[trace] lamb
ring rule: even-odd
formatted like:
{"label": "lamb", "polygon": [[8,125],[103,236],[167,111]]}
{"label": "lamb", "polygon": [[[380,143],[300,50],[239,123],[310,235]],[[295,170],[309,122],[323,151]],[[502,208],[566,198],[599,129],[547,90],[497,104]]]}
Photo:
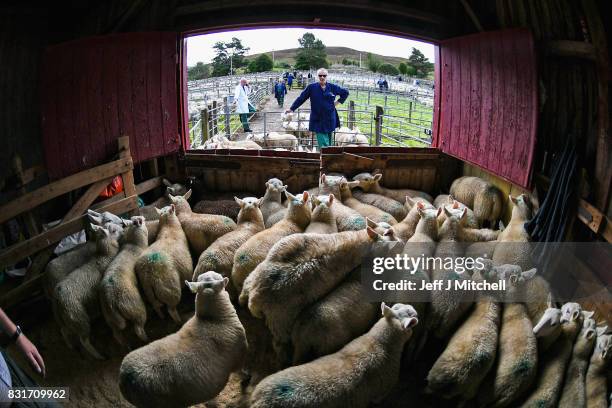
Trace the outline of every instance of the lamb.
{"label": "lamb", "polygon": [[199,276],[196,282],[184,282],[195,295],[195,314],[175,333],[153,342],[128,354],[122,361],[119,374],[119,387],[123,396],[131,403],[139,407],[185,407],[208,401],[216,397],[224,388],[228,381],[230,373],[240,368],[246,356],[247,348],[246,333],[224,288],[230,280],[211,270]]}
{"label": "lamb", "polygon": [[363,203],[371,205],[380,209],[381,210],[386,212],[393,216],[397,220],[403,220],[408,213],[408,209],[401,203],[395,200],[379,194],[370,193],[366,193],[359,189],[352,190],[352,195],[358,200]]}
{"label": "lamb", "polygon": [[505,265],[500,268],[508,268],[499,275],[504,278],[508,287],[505,295],[507,303],[504,304],[501,320],[501,327],[499,335],[498,354],[496,364],[492,369],[482,385],[478,398],[481,406],[506,407],[524,395],[534,381],[537,370],[537,343],[532,326],[524,305],[519,302],[513,302],[510,294],[520,281],[531,278],[536,273],[535,269],[523,272],[517,265]]}
{"label": "lamb", "polygon": [[[540,322],[543,315],[548,308],[552,308],[552,294],[550,286],[546,280],[540,276],[535,274],[531,276],[524,275],[516,284],[510,287],[511,291],[508,296],[514,301],[524,303],[529,317],[534,327]],[[543,346],[540,342],[539,349]]]}
{"label": "lamb", "polygon": [[312,198],[312,215],[310,223],[304,233],[310,233],[329,234],[338,232],[334,210],[334,201],[335,197],[332,193],[328,195],[322,195]]}
{"label": "lamb", "polygon": [[[427,376],[427,391],[435,393],[447,399],[458,398],[463,402],[468,401],[475,397],[481,383],[494,363],[497,349],[500,318],[500,306],[496,295],[488,293],[481,293],[475,304],[475,308],[450,339],[446,348],[436,361]],[[476,271],[473,277],[474,281],[491,280],[498,280],[499,268],[489,266],[489,270]]]}
{"label": "lamb", "polygon": [[377,304],[364,301],[360,279],[360,267],[354,269],[346,280],[330,293],[301,312],[294,324],[291,336],[291,342],[293,346],[293,365],[303,364],[316,358],[333,353],[337,351],[352,340],[368,331],[375,322],[378,308]]}
{"label": "lamb", "polygon": [[159,220],[152,220],[150,221],[145,221],[147,232],[147,241],[148,245],[152,244],[156,240],[159,230]]}
{"label": "lamb", "polygon": [[[336,200],[334,206],[334,212],[336,216],[336,220],[338,231],[358,231],[366,228],[365,218],[360,213],[345,205],[340,200]],[[340,184],[347,181],[343,176],[335,176],[323,174],[321,176],[319,188],[312,189],[308,190],[315,195],[333,194],[337,198],[341,197],[340,188]]]}
{"label": "lamb", "polygon": [[136,261],[142,252],[148,245],[148,234],[144,218],[137,216],[131,218],[131,225],[127,226],[121,241],[121,247],[119,252],[107,268],[99,285],[99,297],[102,314],[105,320],[112,330],[114,337],[119,344],[126,344],[121,332],[126,329],[128,323],[132,323],[136,335],[144,342],[148,341],[144,328],[146,321],[146,307],[139,291],[137,279],[134,269]]}
{"label": "lamb", "polygon": [[[467,209],[467,213],[466,228],[471,228],[476,229],[480,228],[479,223],[472,210],[465,205],[456,200],[452,196],[448,195],[448,201],[442,205],[436,207],[438,208],[443,207],[447,208],[451,212],[459,212],[464,210],[462,209]],[[441,212],[440,216],[438,221],[441,226],[446,218],[445,212]]]}
{"label": "lamb", "polygon": [[266,187],[266,191],[262,200],[260,208],[263,216],[266,228],[269,228],[276,223],[284,218],[288,209],[283,206],[281,196],[282,192],[286,191],[287,186],[280,180],[276,178],[272,178],[265,183]]}
{"label": "lamb", "polygon": [[417,313],[410,305],[396,304],[391,308],[382,303],[383,317],[365,334],[352,341],[336,353],[322,357],[307,364],[291,367],[271,375],[258,384],[252,395],[250,403],[251,408],[312,407],[340,407],[365,408],[373,401],[380,401],[389,393],[399,379],[401,354],[405,344],[411,337],[412,329],[418,322]]}
{"label": "lamb", "polygon": [[160,318],[163,318],[161,306],[166,305],[170,316],[175,322],[180,323],[181,319],[176,308],[181,298],[181,281],[190,278],[193,270],[193,265],[186,237],[176,212],[176,208],[174,204],[160,210],[160,228],[157,239],[152,245],[143,251],[137,260],[134,268],[141,286],[146,297]]}
{"label": "lamb", "polygon": [[122,225],[122,218],[112,213],[107,211],[100,213],[90,209],[88,209],[87,212],[88,217],[91,223],[100,226],[104,226],[110,223],[118,225]]}
{"label": "lamb", "polygon": [[556,407],[559,399],[567,365],[572,352],[572,348],[575,339],[582,326],[582,315],[580,307],[577,303],[567,303],[562,306],[561,325],[561,334],[555,343],[545,352],[541,356],[541,360],[538,374],[535,386],[530,394],[522,404],[521,407]]}
{"label": "lamb", "polygon": [[293,325],[300,312],[330,292],[356,267],[361,263],[374,242],[386,240],[369,227],[366,230],[341,232],[327,235],[315,234],[301,234],[285,237],[273,246],[265,260],[251,274],[246,280],[239,300],[242,305],[247,305],[252,315],[258,318],[264,318],[273,338],[273,342],[282,362],[289,358],[285,354],[290,339]]}
{"label": "lamb", "polygon": [[215,215],[219,215],[228,217],[234,221],[236,221],[240,208],[236,203],[234,199],[217,199],[213,200],[201,200],[196,203],[193,207],[193,211],[194,213]]}
{"label": "lamb", "polygon": [[524,227],[525,222],[530,221],[532,214],[530,204],[526,195],[522,194],[516,198],[509,197],[514,206],[512,212],[512,216],[508,226],[498,235],[498,241],[505,244],[501,245],[497,245],[493,253],[493,260],[497,265],[508,263],[519,265],[523,269],[528,269],[532,267],[533,263],[531,259],[531,248],[529,244],[530,237]]}
{"label": "lamb", "polygon": [[369,142],[367,137],[361,133],[358,128],[350,129],[346,127],[342,127],[335,131],[335,141],[336,145],[341,146],[355,145],[356,146],[369,146]]}
{"label": "lamb", "polygon": [[294,150],[297,148],[298,142],[297,138],[293,134],[284,133],[280,134],[276,132],[270,132],[266,134],[262,133],[254,133],[247,135],[247,140],[251,140],[255,142],[259,145],[266,148],[285,148],[290,150]]}
{"label": "lamb", "polygon": [[418,209],[436,209],[429,203],[422,199],[413,199],[406,195],[405,207],[410,210],[404,219],[391,227],[397,237],[404,242],[409,240],[414,233],[420,218]]}
{"label": "lamb", "polygon": [[342,181],[339,186],[341,197],[343,204],[356,211],[365,217],[377,222],[386,222],[391,225],[397,224],[397,220],[392,216],[376,207],[363,203],[353,197],[351,193],[351,188],[356,187],[359,183],[354,181],[352,182]]}
{"label": "lamb", "polygon": [[434,207],[439,208],[449,203],[452,203],[451,199],[449,194],[441,194],[437,196],[436,197],[433,202]]}
{"label": "lamb", "polygon": [[612,334],[606,334],[607,326],[602,327],[597,327],[597,337],[594,351],[591,356],[586,378],[586,407],[593,408],[606,407],[608,391],[606,378],[609,365],[610,357],[612,354]]}
{"label": "lamb", "polygon": [[[211,244],[200,256],[193,275],[193,281],[196,281],[199,276],[206,271],[213,270],[225,277],[230,277],[232,272],[232,267],[236,251],[249,239],[256,234],[264,230],[263,216],[260,208],[261,200],[253,197],[247,197],[243,199],[235,198],[241,209],[238,218],[238,224],[237,229],[223,236]],[[237,294],[231,283],[228,291],[231,297],[235,298]]]}
{"label": "lamb", "polygon": [[562,313],[560,309],[556,308],[552,304],[551,296],[549,294],[548,301],[548,307],[543,313],[540,319],[533,327],[533,332],[538,342],[538,351],[541,353],[547,351],[551,345],[555,343],[561,333],[561,328],[560,321]]}
{"label": "lamb", "polygon": [[309,194],[312,196],[329,194],[333,194],[337,197],[340,197],[340,183],[346,180],[344,176],[340,175],[328,175],[323,173],[320,177],[319,182],[319,186],[308,189]]}
{"label": "lamb", "polygon": [[391,189],[380,186],[379,182],[382,178],[382,174],[373,175],[369,173],[360,173],[353,177],[353,181],[359,181],[359,186],[366,192],[379,194],[394,199],[400,203],[404,202],[406,196],[410,196],[412,198],[424,198],[428,203],[432,203],[432,197],[428,194],[421,191],[409,189]]}
{"label": "lamb", "polygon": [[149,205],[142,207],[138,208],[140,216],[144,216],[147,221],[158,220],[159,216],[155,208],[160,209],[171,204],[170,200],[169,195],[184,195],[188,189],[184,185],[177,183],[172,183],[164,177],[162,181],[166,188],[163,196],[159,198]]}
{"label": "lamb", "polygon": [[243,283],[247,277],[266,257],[270,248],[282,238],[289,235],[303,232],[309,223],[311,218],[311,211],[308,202],[309,195],[308,192],[295,196],[287,191],[284,191],[289,201],[288,211],[285,218],[271,227],[256,234],[239,247],[235,254],[233,262],[233,266],[231,275],[233,284],[239,293],[242,291]]}
{"label": "lamb", "polygon": [[191,189],[183,196],[176,196],[170,195],[170,199],[176,208],[176,213],[189,244],[193,251],[199,256],[210,244],[223,235],[236,229],[236,223],[228,217],[217,215],[199,214],[192,212],[191,208],[187,200],[191,195]]}
{"label": "lamb", "polygon": [[69,334],[73,334],[78,336],[81,344],[90,355],[97,359],[103,358],[91,343],[90,338],[91,327],[90,322],[91,318],[99,314],[99,304],[97,286],[100,281],[105,270],[119,251],[119,245],[116,238],[105,228],[93,225],[92,228],[96,234],[96,252],[91,258],[55,286],[53,294],[62,335],[70,348]]}
{"label": "lamb", "polygon": [[492,227],[495,225],[501,213],[503,205],[503,201],[501,191],[492,184],[478,177],[465,176],[457,179],[453,182],[450,188],[450,195],[473,210],[475,215],[479,222],[479,225],[483,225],[484,221],[488,221]]}
{"label": "lamb", "polygon": [[[471,292],[440,289],[432,290],[431,297],[430,311],[427,322],[429,332],[439,339],[446,339],[454,327],[471,307],[472,297]],[[467,212],[464,210],[461,216],[451,213],[444,209],[447,213],[447,218],[439,230],[440,241],[435,252],[435,257],[441,259],[463,257],[464,250],[459,238],[460,232],[466,219]],[[465,273],[457,273],[452,269],[448,269],[436,262],[432,272],[432,281],[440,280],[444,282],[444,288],[449,280],[466,280]]]}
{"label": "lamb", "polygon": [[596,338],[596,323],[593,317],[594,312],[587,312],[583,311],[583,325],[572,351],[572,355],[565,376],[565,382],[559,403],[560,408],[586,407],[586,376],[590,358],[594,349]]}
{"label": "lamb", "polygon": [[205,142],[204,147],[206,149],[239,149],[256,150],[260,150],[261,146],[255,142],[251,140],[237,141],[231,141],[224,136],[220,135],[216,135],[211,138]]}

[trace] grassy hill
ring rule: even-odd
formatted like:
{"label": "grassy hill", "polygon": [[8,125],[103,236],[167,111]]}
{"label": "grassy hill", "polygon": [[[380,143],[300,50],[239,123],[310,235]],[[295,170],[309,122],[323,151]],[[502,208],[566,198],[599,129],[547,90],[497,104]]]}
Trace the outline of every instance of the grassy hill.
{"label": "grassy hill", "polygon": [[[346,47],[326,47],[327,59],[332,64],[340,63],[344,58],[359,61],[359,55],[361,51]],[[291,48],[293,49],[278,50],[274,51],[274,57],[275,61],[283,61],[292,65],[294,64],[296,55],[299,49],[297,48]],[[386,56],[372,53],[373,55],[381,59],[385,63],[389,63],[395,66],[399,65],[400,62],[405,62],[410,54],[411,50],[407,49],[406,52],[406,58],[390,56]],[[366,60],[367,52],[361,50],[362,66],[365,66]],[[252,59],[262,54],[260,53],[247,56],[247,59]],[[270,51],[265,53],[272,56],[272,51]]]}

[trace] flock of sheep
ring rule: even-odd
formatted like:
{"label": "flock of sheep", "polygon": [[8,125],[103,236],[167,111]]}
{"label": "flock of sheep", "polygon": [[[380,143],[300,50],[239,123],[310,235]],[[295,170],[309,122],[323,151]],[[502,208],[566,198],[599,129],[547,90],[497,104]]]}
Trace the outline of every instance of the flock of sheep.
{"label": "flock of sheep", "polygon": [[[427,393],[461,404],[469,402],[481,406],[577,407],[607,406],[606,367],[611,354],[612,336],[575,302],[556,308],[548,283],[531,268],[528,250],[509,250],[504,242],[527,243],[530,238],[522,225],[533,216],[528,196],[509,197],[513,206],[511,221],[503,230],[494,230],[502,209],[502,193],[486,181],[472,176],[455,179],[449,194],[433,198],[422,191],[390,189],[380,186],[381,174],[360,173],[350,180],[339,174],[322,175],[318,186],[294,196],[279,179],[269,179],[263,198],[244,197],[218,207],[208,206],[208,214],[195,213],[188,202],[192,194],[183,185],[167,183],[167,194],[127,221],[112,214],[90,212],[89,241],[48,263],[44,288],[65,341],[73,348],[76,339],[94,358],[103,358],[90,341],[91,321],[101,315],[120,344],[127,345],[123,331],[132,329],[144,345],[129,353],[122,362],[119,378],[121,392],[128,401],[140,407],[186,406],[214,399],[224,388],[231,372],[250,369],[243,388],[250,407],[364,407],[380,401],[399,385],[401,372],[417,369],[421,355],[436,356],[423,372]],[[409,242],[404,251],[410,256],[428,255],[436,257],[493,254],[485,269],[462,276],[444,269],[421,269],[411,278],[427,281],[457,279],[504,279],[509,287],[505,294],[453,295],[443,290],[432,290],[426,303],[365,303],[358,274],[366,255],[376,242]],[[251,348],[237,310],[243,310],[266,324],[280,371],[261,374],[244,365],[248,355],[260,352]],[[176,333],[149,343],[145,328],[148,303],[161,318],[167,313],[176,323],[182,323],[177,307],[185,289],[195,294],[195,313]],[[434,354],[431,344],[442,345]]]}

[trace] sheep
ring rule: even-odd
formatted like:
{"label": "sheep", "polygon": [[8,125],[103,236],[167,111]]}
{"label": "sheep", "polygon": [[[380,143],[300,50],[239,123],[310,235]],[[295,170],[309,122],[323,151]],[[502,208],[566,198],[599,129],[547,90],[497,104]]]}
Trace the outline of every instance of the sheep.
{"label": "sheep", "polygon": [[561,333],[555,343],[545,352],[541,354],[536,382],[531,392],[520,407],[556,407],[561,394],[561,390],[567,365],[571,356],[573,344],[576,337],[581,328],[583,319],[580,306],[576,303],[567,303],[562,306],[560,319],[561,327]]}
{"label": "sheep", "polygon": [[219,215],[228,217],[234,221],[236,221],[240,208],[236,203],[234,199],[217,199],[213,200],[201,200],[196,203],[193,207],[193,211],[194,213],[215,215]]}
{"label": "sheep", "polygon": [[311,360],[337,351],[352,340],[368,331],[375,322],[378,305],[364,301],[360,278],[360,268],[356,268],[350,273],[349,277],[330,293],[301,312],[294,324],[291,335],[291,342],[293,346],[293,365],[303,364]]}
{"label": "sheep", "polygon": [[328,195],[323,195],[317,196],[312,199],[312,214],[310,223],[304,233],[312,233],[329,234],[338,232],[334,208],[335,197],[332,193]]}
{"label": "sheep", "polygon": [[170,195],[170,199],[175,206],[177,215],[190,247],[198,257],[211,243],[221,236],[236,229],[236,223],[228,217],[218,215],[200,214],[192,212],[191,208],[187,200],[191,195],[191,189],[183,196],[176,196]]}
{"label": "sheep", "polygon": [[[464,208],[467,208],[467,214],[466,227],[476,229],[480,228],[479,223],[472,210],[465,205],[456,200],[452,196],[448,195],[448,201],[440,206],[435,206],[438,208],[443,207],[447,208],[451,212],[458,212],[463,211]],[[441,226],[446,218],[445,212],[441,212],[440,216],[438,221]]]}
{"label": "sheep", "polygon": [[309,195],[307,191],[300,195],[294,195],[285,190],[285,193],[289,201],[289,206],[285,218],[271,227],[256,234],[239,247],[234,256],[231,276],[232,282],[239,294],[242,291],[243,283],[247,277],[256,267],[261,262],[265,259],[271,247],[282,238],[292,234],[303,232],[309,223],[311,218],[311,211],[308,202]]}
{"label": "sheep", "polygon": [[354,181],[352,182],[342,181],[339,186],[341,197],[343,204],[359,213],[363,216],[377,222],[386,222],[392,225],[397,224],[397,220],[389,214],[378,208],[361,202],[352,196],[351,188],[356,186],[360,183]]}
{"label": "sheep", "polygon": [[451,196],[448,194],[441,194],[437,196],[436,196],[433,202],[434,207],[438,208],[442,207],[442,206],[452,202],[450,198]]}
{"label": "sheep", "polygon": [[369,227],[365,230],[341,232],[333,234],[299,234],[285,237],[273,246],[265,260],[246,278],[239,300],[241,305],[247,305],[252,315],[264,319],[273,337],[273,343],[282,363],[288,359],[286,353],[294,322],[301,311],[327,294],[343,280],[351,270],[359,266],[374,242],[386,240]]}
{"label": "sheep", "polygon": [[171,201],[170,202],[169,194],[176,195],[184,195],[187,190],[186,186],[178,183],[172,183],[164,177],[162,181],[166,188],[163,196],[159,198],[149,205],[142,207],[138,208],[139,215],[144,216],[147,221],[158,220],[159,216],[155,208],[160,209],[166,206],[170,205]]}
{"label": "sheep", "polygon": [[519,302],[513,302],[510,294],[520,281],[531,278],[536,273],[535,269],[522,272],[518,266],[511,266],[512,270],[504,275],[508,288],[506,292],[506,299],[501,318],[501,327],[499,335],[498,355],[496,364],[481,387],[482,391],[478,397],[481,406],[488,406],[500,408],[508,406],[518,399],[522,397],[532,384],[537,372],[537,360],[538,354],[537,341],[533,332],[533,327],[524,305]]}
{"label": "sheep", "polygon": [[[225,277],[230,277],[232,272],[232,267],[236,251],[249,239],[256,234],[264,230],[264,225],[263,216],[260,208],[261,204],[261,200],[253,197],[247,197],[243,199],[235,198],[241,209],[238,218],[238,222],[237,229],[223,236],[211,244],[200,256],[197,264],[195,268],[192,280],[196,281],[199,275],[209,270],[213,270]],[[231,283],[228,291],[233,299],[237,294]]]}
{"label": "sheep", "polygon": [[602,327],[597,327],[597,337],[595,347],[590,359],[586,377],[586,407],[591,408],[606,407],[608,391],[606,378],[609,365],[610,357],[612,354],[612,334],[606,334],[607,326]]}
{"label": "sheep", "polygon": [[408,209],[401,203],[395,200],[379,194],[370,193],[366,193],[358,189],[352,190],[352,196],[361,202],[367,204],[374,206],[390,214],[397,220],[403,220],[408,213]]}
{"label": "sheep", "polygon": [[432,203],[432,197],[428,194],[421,191],[409,189],[391,189],[380,186],[379,183],[382,177],[381,173],[373,175],[369,173],[360,173],[353,177],[353,181],[359,181],[359,186],[366,192],[380,194],[393,199],[401,203],[404,202],[406,196],[410,196],[412,198],[420,198],[425,199],[428,203]]}
{"label": "sheep", "polygon": [[478,177],[465,176],[454,180],[450,188],[450,195],[473,210],[475,215],[479,222],[479,225],[483,225],[484,221],[488,221],[492,227],[499,218],[503,205],[503,198],[500,190],[492,184]]}
{"label": "sheep", "polygon": [[276,178],[272,178],[265,183],[266,191],[262,199],[261,206],[260,206],[263,216],[266,228],[269,228],[276,223],[284,218],[287,211],[287,208],[283,206],[281,195],[288,188],[282,181]]}
{"label": "sheep", "polygon": [[565,374],[565,382],[559,403],[559,408],[563,408],[586,407],[586,377],[589,361],[595,345],[596,335],[596,323],[593,317],[594,312],[587,312],[583,311],[583,326],[574,345],[571,358]]}
{"label": "sheep", "polygon": [[391,229],[391,225],[385,222],[378,222],[378,223],[366,218],[366,226],[371,228],[378,234],[383,236],[387,235],[393,237],[393,240],[395,241],[404,242],[399,240],[395,234]]}
{"label": "sheep", "polygon": [[193,270],[193,265],[186,236],[180,224],[175,205],[171,205],[160,210],[160,225],[157,239],[152,245],[143,251],[137,260],[134,268],[141,286],[146,297],[160,318],[163,318],[161,306],[166,305],[170,316],[175,322],[180,323],[181,319],[176,308],[181,298],[181,281],[190,278]]}
{"label": "sheep", "polygon": [[90,338],[91,327],[90,322],[91,318],[99,314],[99,304],[97,286],[101,279],[104,271],[119,251],[119,245],[117,239],[106,228],[92,225],[92,228],[96,234],[96,252],[91,258],[55,286],[53,296],[56,306],[61,333],[70,348],[69,334],[74,334],[78,336],[81,344],[90,355],[98,360],[103,358],[91,343]]}
{"label": "sheep", "polygon": [[[366,227],[365,217],[356,211],[345,205],[340,200],[336,200],[334,206],[334,212],[336,216],[336,222],[338,231],[355,231],[365,229]],[[340,188],[340,184],[347,180],[341,175],[330,175],[322,174],[320,178],[320,187],[311,188],[307,191],[313,196],[320,195],[333,194],[337,198],[341,198]]]}
{"label": "sheep", "polygon": [[350,129],[346,127],[342,127],[335,131],[335,139],[336,145],[341,146],[355,145],[358,146],[369,146],[369,142],[367,137],[361,133],[358,128]]}
{"label": "sheep", "polygon": [[562,311],[552,305],[551,295],[549,295],[547,301],[548,306],[542,314],[540,319],[533,327],[533,332],[538,342],[538,351],[541,353],[547,351],[551,345],[555,343],[561,333],[561,327],[560,322]]}
{"label": "sheep", "polygon": [[334,175],[322,173],[320,177],[319,182],[319,186],[308,189],[309,194],[313,196],[329,194],[333,194],[337,197],[340,197],[340,183],[346,180],[344,176],[340,175]]}
{"label": "sheep", "polygon": [[136,261],[142,252],[148,245],[148,234],[144,218],[136,216],[131,218],[132,223],[126,228],[121,241],[121,247],[119,252],[107,268],[99,285],[99,297],[102,314],[105,320],[112,330],[114,337],[119,344],[126,344],[121,332],[125,329],[128,323],[132,323],[134,331],[139,338],[145,342],[149,341],[144,329],[146,321],[146,307],[139,291],[137,279],[134,269]]}
{"label": "sheep", "polygon": [[[427,319],[428,332],[432,333],[437,339],[445,339],[471,306],[472,298],[471,292],[461,292],[442,289],[434,289],[431,294],[430,312]],[[447,218],[444,223],[439,229],[439,242],[435,252],[435,257],[440,259],[460,257],[464,255],[463,247],[458,237],[465,221],[467,212],[464,210],[461,216],[449,212],[444,208],[447,213]],[[449,280],[462,280],[466,279],[464,272],[460,274],[446,268],[436,262],[432,271],[432,281],[444,281],[444,288]]]}
{"label": "sheep", "polygon": [[147,241],[148,245],[152,244],[156,240],[159,230],[159,220],[152,220],[150,221],[145,221],[147,232]]}
{"label": "sheep", "polygon": [[[458,398],[463,402],[468,401],[475,397],[482,381],[493,365],[496,356],[500,318],[500,306],[496,295],[484,292],[480,294],[473,310],[450,339],[445,349],[436,361],[427,376],[427,391],[447,399]],[[500,272],[497,267],[489,267],[475,272],[473,281],[492,280],[497,280]]]}
{"label": "sheep", "polygon": [[139,407],[185,407],[211,400],[221,392],[227,383],[230,374],[240,368],[246,356],[247,350],[246,333],[224,288],[230,280],[211,270],[199,276],[196,282],[184,282],[192,292],[196,293],[195,304],[195,314],[175,333],[153,342],[128,354],[123,360],[119,372],[119,387],[122,394],[129,402]]}
{"label": "sheep", "polygon": [[270,133],[264,134],[265,133],[251,134],[247,135],[247,140],[251,140],[255,142],[259,145],[266,148],[285,148],[290,150],[294,150],[297,148],[298,142],[297,138],[294,135],[286,133],[268,132]]}
{"label": "sheep", "polygon": [[405,207],[409,210],[405,218],[398,223],[392,226],[392,229],[398,238],[403,241],[408,241],[414,233],[420,218],[418,210],[419,208],[424,209],[435,209],[432,205],[425,200],[417,198],[418,199],[413,199],[406,195]]}
{"label": "sheep", "polygon": [[417,312],[410,305],[396,304],[391,308],[382,303],[382,318],[365,334],[353,340],[336,353],[322,357],[307,364],[291,367],[267,377],[257,385],[251,397],[250,404],[251,408],[310,407],[340,407],[365,408],[373,401],[379,401],[390,392],[399,379],[401,353],[405,344],[411,337],[412,329],[418,322]]}
{"label": "sheep", "polygon": [[530,237],[524,227],[525,223],[530,220],[532,215],[529,201],[526,195],[522,194],[516,198],[509,197],[514,206],[512,210],[511,220],[504,230],[498,236],[498,242],[505,243],[496,245],[492,258],[497,265],[508,263],[519,265],[523,269],[528,269],[532,267],[533,263],[531,259],[531,248],[529,244]]}
{"label": "sheep", "polygon": [[104,226],[109,223],[117,224],[118,225],[122,225],[122,218],[112,213],[107,211],[100,213],[90,209],[88,209],[87,212],[88,217],[91,223],[100,226]]}

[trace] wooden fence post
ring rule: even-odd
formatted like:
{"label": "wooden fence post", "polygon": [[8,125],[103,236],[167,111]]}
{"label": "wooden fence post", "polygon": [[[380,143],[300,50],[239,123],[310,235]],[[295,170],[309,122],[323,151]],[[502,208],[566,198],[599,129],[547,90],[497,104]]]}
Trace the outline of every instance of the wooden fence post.
{"label": "wooden fence post", "polygon": [[382,133],[383,117],[384,111],[383,107],[379,106],[376,106],[376,110],[375,123],[376,125],[375,130],[375,134],[376,146],[380,146],[382,141]]}
{"label": "wooden fence post", "polygon": [[349,100],[348,115],[348,126],[351,130],[354,128],[355,122],[355,104],[353,100]]}
{"label": "wooden fence post", "polygon": [[231,129],[230,128],[230,108],[228,104],[228,98],[227,96],[223,98],[224,107],[225,121],[225,134],[228,139],[230,138]]}
{"label": "wooden fence post", "polygon": [[408,122],[411,123],[412,118],[412,114],[413,102],[411,101],[409,101],[409,107],[408,118]]}
{"label": "wooden fence post", "polygon": [[209,139],[209,110],[208,105],[206,108],[201,111],[201,115],[202,139],[202,143],[203,143]]}
{"label": "wooden fence post", "polygon": [[214,136],[218,134],[218,108],[217,101],[213,99],[212,106],[212,135],[210,136]]}

